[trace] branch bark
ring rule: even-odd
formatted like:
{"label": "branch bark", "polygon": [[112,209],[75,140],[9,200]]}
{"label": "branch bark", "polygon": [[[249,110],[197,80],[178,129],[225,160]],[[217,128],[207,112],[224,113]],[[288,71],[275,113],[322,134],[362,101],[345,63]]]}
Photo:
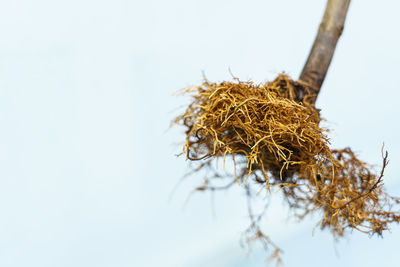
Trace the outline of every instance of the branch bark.
{"label": "branch bark", "polygon": [[324,80],[334,53],[338,40],[342,33],[350,1],[351,0],[328,0],[323,18],[319,28],[319,30],[308,58],[300,76],[299,80],[309,87],[314,95],[316,96],[311,99],[311,103],[315,104],[319,92]]}

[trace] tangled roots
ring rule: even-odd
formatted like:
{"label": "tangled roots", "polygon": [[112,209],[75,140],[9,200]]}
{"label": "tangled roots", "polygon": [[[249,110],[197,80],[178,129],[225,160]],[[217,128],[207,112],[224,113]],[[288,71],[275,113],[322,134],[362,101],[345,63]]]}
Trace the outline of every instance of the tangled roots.
{"label": "tangled roots", "polygon": [[232,159],[235,166],[235,178],[239,184],[244,184],[250,177],[259,184],[264,184],[267,190],[277,185],[292,209],[296,210],[299,218],[317,210],[322,211],[321,227],[330,229],[335,236],[342,236],[346,228],[355,229],[371,234],[375,233],[381,235],[382,231],[388,229],[389,222],[400,222],[399,212],[392,212],[392,204],[398,204],[399,200],[386,194],[382,187],[382,178],[387,162],[387,152],[383,157],[383,164],[381,172],[377,174],[373,173],[371,166],[359,160],[350,148],[333,150],[329,147],[328,130],[320,127],[321,116],[312,103],[315,96],[304,84],[292,80],[282,73],[274,81],[259,85],[249,82],[243,82],[236,78],[234,82],[212,83],[206,79],[202,85],[184,89],[184,92],[192,95],[193,101],[182,115],[176,118],[175,123],[186,126],[186,141],[184,147],[184,153],[189,160],[202,162],[198,170],[207,165],[215,158]]}

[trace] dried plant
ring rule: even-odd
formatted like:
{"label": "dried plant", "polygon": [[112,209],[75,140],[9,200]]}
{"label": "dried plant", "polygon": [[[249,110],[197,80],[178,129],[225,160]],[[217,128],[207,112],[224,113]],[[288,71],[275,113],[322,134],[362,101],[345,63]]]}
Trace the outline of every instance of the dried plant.
{"label": "dried plant", "polygon": [[[294,81],[282,73],[272,82],[258,85],[251,82],[243,82],[236,78],[234,82],[213,83],[207,80],[200,86],[187,88],[183,91],[192,96],[192,102],[183,114],[174,121],[186,127],[186,140],[183,152],[189,160],[199,162],[195,171],[211,166],[211,162],[216,158],[231,159],[234,164],[235,181],[240,185],[244,184],[249,198],[253,197],[251,186],[263,185],[268,192],[274,187],[278,187],[298,218],[303,219],[306,215],[319,211],[324,215],[319,223],[322,228],[329,228],[335,237],[343,236],[346,229],[355,229],[365,233],[381,235],[383,230],[387,230],[390,222],[400,222],[400,214],[392,209],[394,204],[398,204],[399,200],[388,195],[382,187],[382,179],[387,162],[387,152],[383,156],[382,170],[376,174],[372,171],[372,167],[357,158],[350,148],[335,150],[330,148],[327,134],[328,130],[320,126],[321,118],[312,101],[314,97],[305,84]],[[250,236],[247,241],[260,240],[275,247],[275,257],[281,251],[260,229],[259,222],[250,212],[251,224],[247,232]],[[212,178],[197,190],[215,190]],[[306,92],[302,97],[298,92]]]}
{"label": "dried plant", "polygon": [[[312,48],[298,81],[294,81],[284,74],[279,75],[274,81],[264,84],[255,84],[234,78],[234,82],[215,83],[205,80],[202,85],[183,89],[184,93],[192,95],[192,102],[183,114],[175,119],[175,123],[182,125],[186,128],[186,140],[183,151],[187,159],[197,163],[192,172],[198,172],[206,168],[213,170],[212,163],[215,159],[233,160],[234,177],[227,185],[218,187],[212,183],[222,176],[215,169],[213,178],[207,177],[204,184],[195,189],[199,191],[212,190],[225,190],[237,183],[244,186],[248,200],[256,198],[254,187],[263,186],[268,193],[274,188],[281,192],[297,218],[302,219],[309,214],[318,212],[322,217],[318,224],[323,228],[329,228],[335,238],[344,236],[348,230],[357,230],[367,234],[382,235],[383,231],[388,229],[390,223],[400,221],[400,212],[393,208],[400,203],[400,199],[389,196],[384,189],[382,180],[388,161],[387,152],[382,151],[383,162],[380,172],[374,173],[372,166],[358,159],[350,148],[340,149],[331,149],[327,135],[328,130],[320,126],[321,118],[315,103],[334,54],[335,48],[343,30],[350,0],[328,0],[323,18]],[[271,257],[281,264],[280,250],[260,228],[261,215],[255,216],[249,204],[250,227],[245,231],[245,241],[250,242],[260,240],[266,246],[271,246],[275,249]]]}

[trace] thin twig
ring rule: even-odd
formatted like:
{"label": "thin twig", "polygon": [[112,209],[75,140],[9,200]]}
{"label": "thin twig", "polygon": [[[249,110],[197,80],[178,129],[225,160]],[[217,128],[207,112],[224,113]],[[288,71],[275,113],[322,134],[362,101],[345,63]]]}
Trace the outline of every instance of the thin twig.
{"label": "thin twig", "polygon": [[[350,0],[328,0],[324,15],[312,48],[308,58],[300,76],[299,80],[309,87],[313,92],[314,96],[310,99],[312,104],[315,104],[315,102],[326,75],[333,56],[335,51],[336,45],[343,31],[346,16],[350,2]],[[299,92],[303,94],[305,92]]]}
{"label": "thin twig", "polygon": [[382,148],[382,152],[383,162],[380,174],[377,180],[369,190],[363,194],[361,194],[338,207],[334,207],[332,208],[338,209],[342,209],[346,207],[349,204],[359,199],[367,196],[375,190],[382,181],[382,179],[384,175],[384,171],[388,163],[388,154],[387,150],[383,156],[383,146]]}

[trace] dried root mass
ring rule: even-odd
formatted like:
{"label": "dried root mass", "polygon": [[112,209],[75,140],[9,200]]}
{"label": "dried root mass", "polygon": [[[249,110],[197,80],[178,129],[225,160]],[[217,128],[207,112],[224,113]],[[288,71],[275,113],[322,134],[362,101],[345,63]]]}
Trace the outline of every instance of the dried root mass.
{"label": "dried root mass", "polygon": [[267,190],[277,186],[299,218],[316,211],[322,211],[321,227],[330,229],[335,236],[342,236],[346,229],[356,229],[369,234],[380,234],[388,228],[389,223],[400,221],[400,214],[392,210],[394,204],[398,204],[399,200],[388,195],[382,187],[383,172],[387,164],[387,154],[383,156],[383,165],[380,173],[375,174],[369,165],[359,160],[351,149],[331,150],[326,130],[320,126],[321,116],[312,103],[315,98],[303,83],[291,80],[288,76],[281,74],[274,81],[259,85],[249,82],[243,82],[236,78],[234,82],[213,83],[206,80],[201,86],[187,88],[183,90],[192,96],[193,100],[186,110],[175,122],[186,127],[186,141],[184,147],[184,153],[189,160],[200,161],[199,169],[206,166],[215,158],[231,159],[235,164],[235,178],[239,184],[264,184]]}

